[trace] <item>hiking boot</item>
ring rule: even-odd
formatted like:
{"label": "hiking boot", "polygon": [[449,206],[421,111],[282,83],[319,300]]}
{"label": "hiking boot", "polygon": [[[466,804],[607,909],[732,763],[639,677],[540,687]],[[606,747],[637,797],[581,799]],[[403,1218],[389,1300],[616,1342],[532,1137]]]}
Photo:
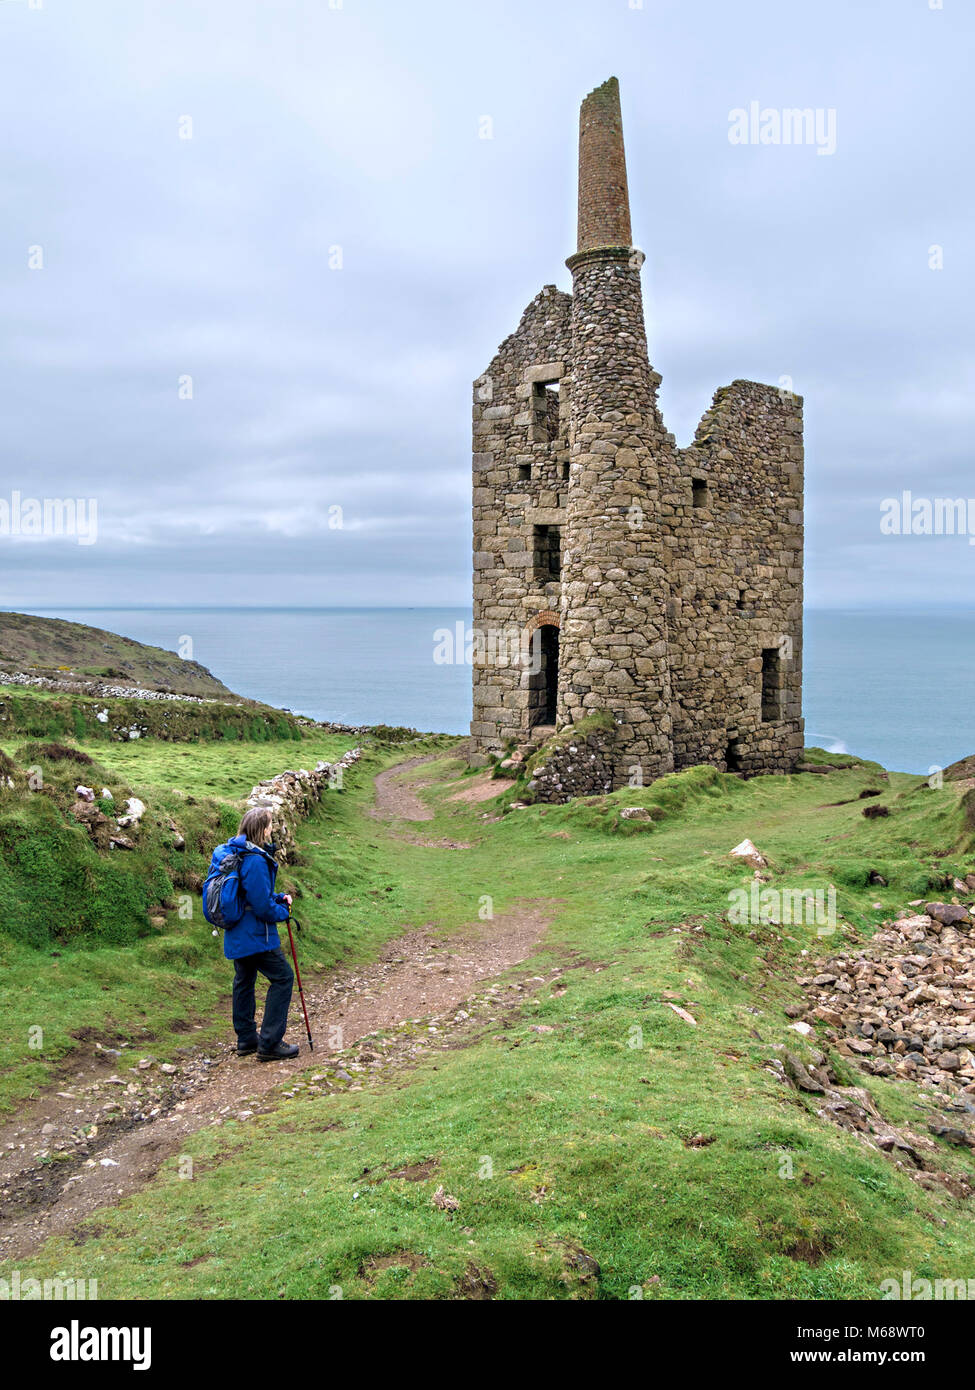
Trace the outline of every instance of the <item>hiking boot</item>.
{"label": "hiking boot", "polygon": [[257,1041],[253,1043],[242,1045],[238,1044],[236,1048],[236,1055],[239,1057],[253,1056],[257,1051],[258,1047]]}
{"label": "hiking boot", "polygon": [[258,1046],[257,1053],[258,1060],[262,1062],[291,1059],[298,1056],[299,1050],[298,1045],[288,1044],[282,1041],[269,1051],[263,1051]]}

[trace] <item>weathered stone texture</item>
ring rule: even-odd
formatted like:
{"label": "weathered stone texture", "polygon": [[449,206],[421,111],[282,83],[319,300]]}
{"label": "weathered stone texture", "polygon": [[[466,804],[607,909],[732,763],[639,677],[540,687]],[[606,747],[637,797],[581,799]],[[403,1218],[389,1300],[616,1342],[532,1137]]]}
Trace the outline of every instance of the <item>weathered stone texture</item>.
{"label": "weathered stone texture", "polygon": [[702,761],[747,774],[792,769],[801,753],[802,547],[803,475],[801,399],[767,386],[739,380],[717,392],[689,447],[679,451],[660,418],[656,396],[660,379],[649,363],[640,278],[643,254],[632,247],[617,83],[612,79],[584,101],[580,118],[579,249],[567,262],[574,280],[571,296],[547,285],[474,387],[474,621],[486,650],[474,667],[473,757],[535,742],[600,710],[612,713],[615,729],[588,737],[585,756],[573,761],[563,745],[535,781],[539,800],[635,784]]}

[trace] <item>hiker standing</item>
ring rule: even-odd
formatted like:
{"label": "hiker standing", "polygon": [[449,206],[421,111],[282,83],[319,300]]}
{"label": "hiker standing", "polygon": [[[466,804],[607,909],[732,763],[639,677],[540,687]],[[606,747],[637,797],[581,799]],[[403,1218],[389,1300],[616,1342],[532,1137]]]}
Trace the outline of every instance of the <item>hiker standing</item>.
{"label": "hiker standing", "polygon": [[[238,1057],[256,1054],[259,1062],[297,1057],[299,1048],[283,1041],[295,977],[280,945],[276,924],[289,918],[292,896],[274,892],[278,864],[273,856],[271,808],[248,809],[241,821],[237,835],[214,851],[211,872],[225,855],[235,852],[240,855],[240,880],[244,911],[239,921],[224,933],[224,954],[234,962],[233,1015]],[[261,1029],[255,1027],[255,983],[258,972],[269,981]]]}

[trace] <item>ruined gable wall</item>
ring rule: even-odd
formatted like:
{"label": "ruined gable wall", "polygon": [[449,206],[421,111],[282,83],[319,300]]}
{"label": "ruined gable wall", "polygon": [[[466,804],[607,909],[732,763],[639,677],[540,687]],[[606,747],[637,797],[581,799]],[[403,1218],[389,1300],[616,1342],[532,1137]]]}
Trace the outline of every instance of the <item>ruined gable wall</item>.
{"label": "ruined gable wall", "polygon": [[[526,309],[516,332],[504,341],[487,370],[473,385],[473,485],[474,629],[484,634],[521,632],[538,612],[559,607],[559,583],[542,584],[534,578],[532,535],[534,525],[562,525],[567,487],[569,398],[570,394],[571,296],[547,285]],[[509,738],[523,739],[529,701],[526,668],[493,663],[473,666],[472,752],[498,752]],[[546,403],[535,390],[536,382],[560,381],[559,397]],[[528,468],[530,478],[518,476]]]}
{"label": "ruined gable wall", "polygon": [[[802,398],[741,379],[715,393],[713,405],[704,416],[691,446],[677,452],[677,488],[665,510],[670,598],[668,607],[675,767],[707,762],[724,767],[729,741],[736,738],[742,772],[789,771],[801,754],[803,744],[801,709],[803,493]],[[779,649],[779,719],[762,719],[762,649]],[[693,506],[694,478],[707,484],[706,506]]]}

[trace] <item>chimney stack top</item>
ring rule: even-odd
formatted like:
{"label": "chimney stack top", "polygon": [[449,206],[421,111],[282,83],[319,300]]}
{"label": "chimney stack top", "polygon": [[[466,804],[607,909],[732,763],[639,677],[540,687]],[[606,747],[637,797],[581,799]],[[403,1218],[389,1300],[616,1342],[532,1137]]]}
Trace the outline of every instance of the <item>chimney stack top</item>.
{"label": "chimney stack top", "polygon": [[580,107],[578,233],[578,253],[606,247],[630,247],[632,239],[618,79],[611,77],[587,96]]}

